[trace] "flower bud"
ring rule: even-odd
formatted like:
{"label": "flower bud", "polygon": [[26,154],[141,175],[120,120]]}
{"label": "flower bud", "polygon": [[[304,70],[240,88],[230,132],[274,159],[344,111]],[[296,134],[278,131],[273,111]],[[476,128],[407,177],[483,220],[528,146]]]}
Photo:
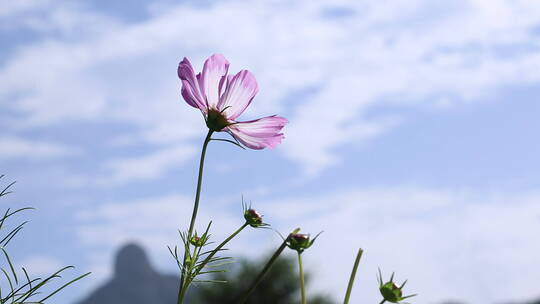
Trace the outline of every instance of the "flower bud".
{"label": "flower bud", "polygon": [[291,233],[286,240],[287,243],[286,243],[288,247],[301,253],[306,249],[310,247],[311,247],[315,240],[320,234],[320,233],[314,238],[310,241],[310,235],[308,234],[296,233]]}
{"label": "flower bud", "polygon": [[378,279],[379,283],[379,290],[385,301],[392,303],[398,303],[403,300],[411,297],[416,296],[416,294],[405,296],[403,296],[402,289],[406,285],[407,280],[404,281],[402,285],[398,287],[393,281],[394,273],[392,273],[391,277],[389,282],[383,283],[382,276],[380,269],[379,270],[379,275]]}
{"label": "flower bud", "polygon": [[260,213],[253,209],[248,209],[244,211],[244,217],[246,221],[251,227],[255,227],[255,228],[263,226],[265,226],[268,224],[263,223],[262,215]]}
{"label": "flower bud", "polygon": [[254,209],[251,208],[251,204],[246,204],[242,197],[243,214],[247,224],[248,224],[252,227],[257,228],[263,227],[270,226],[269,224],[263,222],[262,216],[259,212]]}
{"label": "flower bud", "polygon": [[191,237],[190,242],[193,246],[197,247],[201,247],[205,245],[205,244],[208,239],[208,237],[202,236],[204,237],[200,237],[195,234],[195,235]]}

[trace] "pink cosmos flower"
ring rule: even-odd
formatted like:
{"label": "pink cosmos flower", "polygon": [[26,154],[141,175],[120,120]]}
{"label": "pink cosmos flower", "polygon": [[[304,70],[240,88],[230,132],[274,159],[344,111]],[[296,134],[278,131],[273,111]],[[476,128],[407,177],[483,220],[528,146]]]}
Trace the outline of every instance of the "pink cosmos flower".
{"label": "pink cosmos flower", "polygon": [[192,66],[188,59],[184,58],[180,63],[178,69],[178,75],[182,82],[181,94],[188,104],[198,109],[203,113],[207,125],[211,131],[224,131],[229,133],[240,143],[252,149],[263,149],[267,147],[272,148],[278,145],[284,137],[280,131],[289,120],[278,116],[270,116],[248,121],[240,122],[236,120],[250,104],[258,91],[258,85],[253,74],[247,70],[243,70],[234,75],[227,75],[229,63],[222,54],[214,54],[205,61],[202,72],[196,75]]}

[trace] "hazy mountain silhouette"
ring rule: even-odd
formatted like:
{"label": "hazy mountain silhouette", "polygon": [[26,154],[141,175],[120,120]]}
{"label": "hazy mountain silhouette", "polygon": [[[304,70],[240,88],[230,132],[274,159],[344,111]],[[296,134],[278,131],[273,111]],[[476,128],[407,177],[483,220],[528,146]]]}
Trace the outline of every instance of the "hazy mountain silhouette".
{"label": "hazy mountain silhouette", "polygon": [[161,274],[153,269],[145,252],[141,247],[135,244],[128,244],[121,248],[116,255],[114,274],[112,278],[102,286],[93,292],[84,300],[78,303],[81,304],[168,304],[176,303],[177,291],[179,282],[179,278],[175,276]]}
{"label": "hazy mountain silhouette", "polygon": [[[85,299],[77,304],[176,304],[179,280],[177,276],[161,274],[153,269],[145,252],[141,247],[135,244],[128,244],[121,248],[116,255],[114,274],[110,280],[93,292]],[[226,284],[214,283],[194,284],[188,293],[185,303],[194,304],[225,304],[237,302],[237,297],[245,291],[254,278],[266,263],[266,259],[259,261],[251,261],[244,259],[239,259],[228,273],[216,275],[215,279],[226,280]],[[296,303],[299,296],[299,285],[294,260],[289,258],[279,258],[261,283],[248,303],[266,304],[285,304]],[[320,295],[316,295],[309,300],[313,304],[328,304],[334,302]],[[309,271],[305,274],[309,282]]]}
{"label": "hazy mountain silhouette", "polygon": [[[135,244],[127,244],[118,251],[116,257],[113,277],[78,304],[176,304],[179,280],[178,276],[162,274],[153,269],[145,252],[141,247]],[[212,279],[225,280],[229,282],[225,284],[201,284],[192,287],[184,303],[198,304],[202,303],[207,304],[236,304],[238,298],[244,291],[267,260],[255,261],[240,259],[230,272],[216,274]],[[249,303],[266,304],[282,304],[297,303],[298,291],[296,268],[292,260],[285,258],[280,258],[274,265],[249,301]],[[335,301],[320,295],[316,295],[309,300],[313,304],[323,304],[331,303]],[[443,304],[465,304],[459,301],[447,301]],[[518,304],[540,304],[539,300]],[[311,276],[307,272],[307,280]]]}

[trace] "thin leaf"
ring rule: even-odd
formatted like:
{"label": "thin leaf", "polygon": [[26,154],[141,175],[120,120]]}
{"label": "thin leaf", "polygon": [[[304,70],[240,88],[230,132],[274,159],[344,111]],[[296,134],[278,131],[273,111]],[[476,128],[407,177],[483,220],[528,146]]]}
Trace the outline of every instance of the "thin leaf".
{"label": "thin leaf", "polygon": [[212,138],[211,140],[215,141],[219,141],[228,142],[233,144],[245,150],[246,148],[241,145],[241,144],[236,141],[232,141],[232,140],[216,138]]}
{"label": "thin leaf", "polygon": [[363,251],[361,248],[358,251],[353,268],[351,274],[348,285],[344,301],[344,304],[348,304],[349,303],[350,295],[352,291],[353,286],[356,274]]}
{"label": "thin leaf", "polygon": [[22,230],[23,226],[27,224],[29,222],[27,221],[26,221],[19,225],[10,232],[1,240],[0,241],[0,246],[1,246],[5,247],[17,233],[21,230]]}
{"label": "thin leaf", "polygon": [[56,278],[60,278],[62,276],[58,275],[67,269],[74,268],[73,266],[67,266],[62,268],[43,280],[29,291],[29,293],[22,296],[15,300],[15,302],[22,302],[28,298],[45,285],[50,281]]}
{"label": "thin leaf", "polygon": [[18,278],[13,265],[9,256],[5,249],[0,247],[0,250],[3,252],[10,267],[10,269],[12,273],[15,280],[15,283],[18,284]]}
{"label": "thin leaf", "polygon": [[63,285],[47,296],[39,301],[39,302],[43,302],[57,293],[68,286],[91,274],[91,272],[86,273],[70,281]]}
{"label": "thin leaf", "polygon": [[[31,289],[32,287],[31,282],[35,280],[30,280],[30,278],[25,268],[23,267],[22,266],[23,273],[24,273],[28,283],[29,283],[29,288]],[[39,279],[34,279],[37,280],[41,280]]]}
{"label": "thin leaf", "polygon": [[13,286],[12,282],[7,272],[2,268],[1,269],[8,281],[11,291],[12,293],[14,289]]}
{"label": "thin leaf", "polygon": [[[7,191],[16,183],[15,181],[11,183],[3,189],[0,193],[0,197],[3,196],[7,195],[13,192],[11,191]],[[0,178],[5,176],[3,174]]]}
{"label": "thin leaf", "polygon": [[227,283],[227,281],[221,280],[194,280],[191,282],[204,283]]}

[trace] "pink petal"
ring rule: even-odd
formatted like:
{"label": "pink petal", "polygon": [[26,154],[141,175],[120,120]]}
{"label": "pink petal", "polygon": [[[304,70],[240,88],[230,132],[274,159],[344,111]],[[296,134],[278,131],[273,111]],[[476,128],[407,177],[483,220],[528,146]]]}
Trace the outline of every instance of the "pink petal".
{"label": "pink petal", "polygon": [[227,131],[241,143],[247,147],[254,149],[263,149],[267,147],[273,148],[279,144],[284,137],[282,133],[280,133],[281,129],[288,123],[288,120],[282,117],[276,116],[270,116],[255,120],[235,123],[227,127]]}
{"label": "pink petal", "polygon": [[228,71],[229,63],[222,54],[214,54],[205,61],[201,77],[200,78],[201,88],[204,93],[206,97],[206,101],[209,108],[213,108],[217,109],[217,105],[219,101],[219,97],[221,94],[221,88],[226,77]]}
{"label": "pink petal", "polygon": [[227,86],[218,104],[218,109],[223,111],[228,119],[233,120],[243,113],[246,108],[247,108],[258,91],[258,84],[253,74],[246,70],[242,70],[233,77],[227,79]]}
{"label": "pink petal", "polygon": [[200,89],[199,82],[196,77],[192,66],[188,59],[184,58],[180,63],[178,69],[178,75],[182,82],[182,88],[181,93],[187,103],[192,106],[199,109],[204,112],[208,111],[205,99],[202,94]]}

